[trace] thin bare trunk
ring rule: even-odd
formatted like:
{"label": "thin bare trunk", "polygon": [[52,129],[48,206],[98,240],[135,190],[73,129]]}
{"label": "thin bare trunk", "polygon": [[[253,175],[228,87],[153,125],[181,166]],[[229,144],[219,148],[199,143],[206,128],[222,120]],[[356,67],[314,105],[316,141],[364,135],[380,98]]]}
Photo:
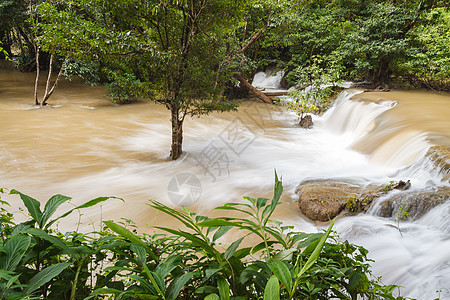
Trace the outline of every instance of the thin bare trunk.
{"label": "thin bare trunk", "polygon": [[49,85],[50,76],[50,72],[49,75],[47,83],[46,92],[43,99],[41,103],[41,105],[46,105],[47,103],[47,101],[53,93],[58,84],[60,78],[62,74],[64,68],[64,64],[63,64],[60,69],[53,85],[50,90],[50,91],[47,92],[47,89]]}
{"label": "thin bare trunk", "polygon": [[38,48],[37,44],[34,44],[35,49],[35,53],[36,57],[35,56],[36,66],[36,76],[34,90],[34,97],[35,105],[39,105],[38,96],[37,97],[38,88],[38,84],[40,72],[39,57],[39,46]]}
{"label": "thin bare trunk", "polygon": [[41,106],[44,105],[44,99],[47,97],[49,89],[51,77],[52,74],[53,60],[54,57],[52,53],[50,57],[49,67],[48,76],[47,78],[45,92],[43,98],[41,102]]}

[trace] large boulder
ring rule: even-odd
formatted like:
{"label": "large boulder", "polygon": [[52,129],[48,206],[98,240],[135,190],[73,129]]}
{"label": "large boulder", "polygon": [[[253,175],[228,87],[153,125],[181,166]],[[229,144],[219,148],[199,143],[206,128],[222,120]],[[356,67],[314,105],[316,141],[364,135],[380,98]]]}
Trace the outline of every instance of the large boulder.
{"label": "large boulder", "polygon": [[298,205],[303,214],[313,221],[329,221],[338,215],[346,206],[348,198],[352,195],[359,194],[364,190],[362,188],[349,182],[331,180],[315,180],[311,181],[305,181],[298,186],[296,192],[299,196]]}
{"label": "large boulder", "polygon": [[401,193],[393,196],[383,202],[377,212],[378,215],[384,217],[399,217],[403,219],[415,219],[419,218],[436,206],[450,200],[450,187],[444,186],[432,187],[422,191],[414,191]]}
{"label": "large boulder", "polygon": [[362,187],[351,182],[332,180],[312,180],[303,182],[297,187],[296,192],[299,196],[298,201],[298,207],[306,217],[314,221],[328,221],[341,214],[343,216],[353,215],[367,211],[374,200],[384,195],[388,192],[394,189],[401,190],[409,189],[410,185],[409,181],[392,182],[385,186],[380,186],[370,185]]}

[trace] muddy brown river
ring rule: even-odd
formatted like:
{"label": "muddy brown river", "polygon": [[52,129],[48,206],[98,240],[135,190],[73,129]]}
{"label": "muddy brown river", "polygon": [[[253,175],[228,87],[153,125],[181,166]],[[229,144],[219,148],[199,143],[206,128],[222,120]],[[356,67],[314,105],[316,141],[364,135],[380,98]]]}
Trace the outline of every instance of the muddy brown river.
{"label": "muddy brown river", "polygon": [[[322,116],[314,116],[314,129],[306,130],[296,127],[297,118],[293,113],[256,101],[244,101],[238,111],[185,120],[183,154],[178,161],[169,161],[170,139],[170,116],[163,106],[148,102],[117,106],[110,103],[103,88],[87,86],[78,80],[63,81],[49,100],[50,107],[39,108],[32,105],[34,75],[3,68],[0,72],[0,187],[18,190],[43,202],[53,194],[60,193],[74,198],[63,210],[98,196],[115,196],[123,198],[125,202],[114,199],[71,216],[58,225],[61,230],[72,230],[78,226],[85,231],[97,228],[103,219],[132,219],[142,231],[151,231],[154,225],[179,226],[147,205],[151,199],[173,206],[183,204],[202,214],[215,215],[213,208],[230,201],[240,201],[244,195],[256,197],[271,197],[275,169],[283,178],[284,188],[283,203],[274,217],[303,231],[313,232],[322,230],[302,216],[296,205],[295,187],[304,179],[349,178],[360,182],[381,184],[398,179],[410,179],[414,189],[423,189],[426,185],[441,184],[439,176],[426,168],[407,171],[422,158],[431,145],[450,146],[450,95],[420,91],[396,91],[385,93],[365,93],[349,89],[341,94],[332,108]],[[375,260],[374,271],[386,281],[404,286],[403,295],[424,299],[435,297],[437,288],[450,289],[450,206],[448,201],[427,221],[423,219],[403,225],[412,229],[402,236],[384,224],[395,221],[370,215],[349,218],[336,225],[343,237],[367,247]],[[15,196],[4,196],[12,205],[12,210],[24,218],[20,199]],[[352,227],[369,225],[372,230],[370,234],[362,236],[348,233]],[[450,299],[450,292],[440,294],[441,299]]]}

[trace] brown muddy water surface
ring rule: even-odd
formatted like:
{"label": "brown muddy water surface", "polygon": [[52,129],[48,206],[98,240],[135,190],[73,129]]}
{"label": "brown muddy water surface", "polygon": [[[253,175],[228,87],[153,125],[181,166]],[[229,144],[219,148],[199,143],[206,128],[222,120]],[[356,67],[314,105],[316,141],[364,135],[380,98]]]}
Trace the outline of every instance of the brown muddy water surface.
{"label": "brown muddy water surface", "polygon": [[[148,206],[150,198],[169,205],[190,204],[186,197],[195,202],[189,209],[212,216],[219,214],[211,209],[227,202],[242,201],[242,196],[271,197],[275,171],[282,176],[285,192],[274,217],[303,231],[314,232],[322,230],[304,218],[297,208],[295,188],[303,179],[346,178],[362,184],[385,184],[391,180],[410,179],[413,188],[419,190],[429,185],[440,184],[440,179],[424,166],[413,167],[432,145],[450,146],[450,95],[419,91],[395,91],[387,93],[364,93],[354,90],[343,91],[333,107],[322,116],[314,116],[314,129],[306,130],[297,127],[295,115],[279,108],[255,101],[243,101],[238,112],[218,114],[186,120],[184,126],[184,155],[177,161],[168,160],[170,145],[170,116],[164,107],[147,101],[118,107],[110,103],[103,88],[86,86],[79,81],[63,81],[52,96],[49,107],[39,108],[32,105],[34,75],[21,73],[8,69],[0,69],[0,187],[18,190],[43,202],[54,194],[60,193],[73,197],[72,204],[67,204],[62,211],[98,196],[115,196],[123,198],[125,202],[114,199],[66,218],[58,225],[61,230],[74,230],[78,224],[83,231],[97,228],[101,220],[127,218],[137,223],[140,231],[152,231],[151,226],[179,226],[167,217],[160,214]],[[428,300],[444,282],[450,282],[449,254],[450,240],[450,205],[429,217],[403,226],[412,228],[401,237],[396,230],[385,225],[396,221],[369,215],[346,219],[335,225],[344,237],[365,245],[377,262],[374,268],[376,274],[385,276],[389,282],[405,286],[404,294]],[[4,195],[20,218],[25,218],[25,213],[20,211],[21,201],[16,195]],[[199,179],[193,184],[184,185],[173,180],[187,177]],[[367,227],[367,234],[359,236],[354,229]]]}

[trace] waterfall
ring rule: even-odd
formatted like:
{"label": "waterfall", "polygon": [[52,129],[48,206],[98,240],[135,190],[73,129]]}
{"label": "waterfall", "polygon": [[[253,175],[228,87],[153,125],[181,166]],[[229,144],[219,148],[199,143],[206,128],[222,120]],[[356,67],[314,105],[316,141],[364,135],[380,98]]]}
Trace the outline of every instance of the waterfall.
{"label": "waterfall", "polygon": [[284,76],[284,71],[279,71],[275,73],[267,72],[259,72],[255,74],[252,84],[255,87],[259,89],[280,89],[281,83],[281,81]]}

